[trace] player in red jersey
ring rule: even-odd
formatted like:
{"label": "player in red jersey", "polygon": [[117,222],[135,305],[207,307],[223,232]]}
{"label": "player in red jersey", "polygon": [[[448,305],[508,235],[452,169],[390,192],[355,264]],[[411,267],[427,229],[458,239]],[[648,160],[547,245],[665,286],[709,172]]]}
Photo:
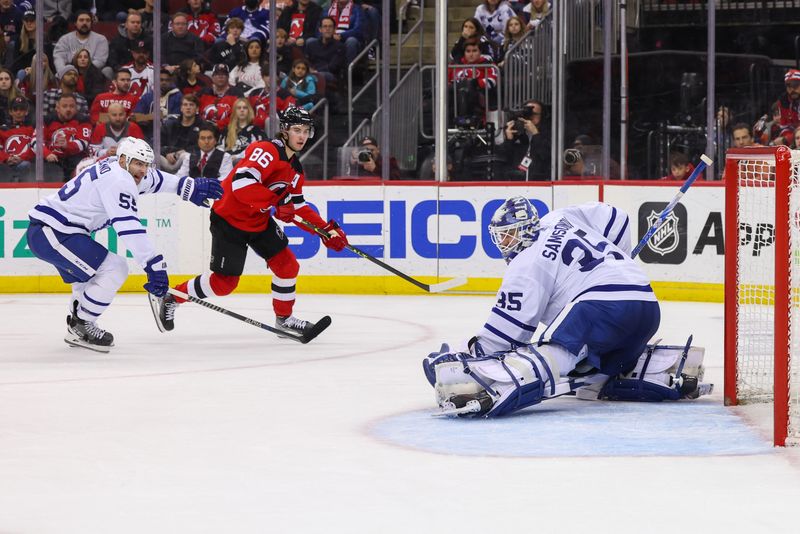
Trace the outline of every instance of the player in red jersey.
{"label": "player in red jersey", "polygon": [[[178,290],[196,298],[229,295],[237,286],[244,267],[248,247],[265,260],[269,269],[273,272],[272,287],[273,306],[276,316],[276,327],[293,335],[303,335],[314,329],[314,323],[298,319],[291,314],[295,299],[295,283],[299,268],[296,257],[288,246],[288,240],[274,218],[293,223],[295,214],[325,230],[330,237],[323,239],[324,246],[339,252],[348,244],[347,237],[336,221],[325,222],[305,201],[303,194],[304,173],[298,156],[314,133],[313,119],[305,109],[290,107],[280,115],[280,131],[278,139],[253,143],[246,151],[243,158],[222,182],[224,192],[222,198],[212,206],[210,228],[212,236],[210,273],[204,273],[174,287]],[[174,329],[174,311],[184,300],[168,294],[153,307],[160,330],[166,331]]]}

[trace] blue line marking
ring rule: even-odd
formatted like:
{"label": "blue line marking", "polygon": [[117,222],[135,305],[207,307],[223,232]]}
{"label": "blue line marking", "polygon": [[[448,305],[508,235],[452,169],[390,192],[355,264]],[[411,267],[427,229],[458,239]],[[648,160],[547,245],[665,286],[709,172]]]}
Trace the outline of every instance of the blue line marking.
{"label": "blue line marking", "polygon": [[715,401],[692,401],[653,403],[580,401],[572,397],[551,400],[507,417],[492,419],[439,418],[430,416],[436,409],[407,413],[383,419],[371,427],[370,433],[381,440],[404,446],[436,453],[472,456],[567,457],[616,456],[623,457],[670,456],[713,456],[769,454],[774,451],[771,443],[762,438],[731,411]]}

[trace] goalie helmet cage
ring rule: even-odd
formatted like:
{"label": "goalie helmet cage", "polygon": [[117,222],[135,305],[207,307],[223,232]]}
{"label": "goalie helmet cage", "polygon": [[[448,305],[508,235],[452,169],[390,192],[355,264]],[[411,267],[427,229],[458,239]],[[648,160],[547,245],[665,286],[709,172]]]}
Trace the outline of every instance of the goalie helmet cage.
{"label": "goalie helmet cage", "polygon": [[724,399],[726,405],[773,401],[774,445],[800,445],[800,175],[800,153],[783,146],[730,149],[726,155],[725,178],[726,182],[725,273],[725,376]]}

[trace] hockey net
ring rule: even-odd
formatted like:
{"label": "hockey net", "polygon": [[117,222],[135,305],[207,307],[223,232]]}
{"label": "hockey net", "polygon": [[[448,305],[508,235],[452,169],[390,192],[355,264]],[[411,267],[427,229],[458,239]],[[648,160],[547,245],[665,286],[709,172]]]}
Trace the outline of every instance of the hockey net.
{"label": "hockey net", "polygon": [[800,151],[790,151],[787,147],[731,149],[726,158],[725,353],[725,404],[730,405],[772,401],[774,409],[774,441],[776,445],[800,445]]}

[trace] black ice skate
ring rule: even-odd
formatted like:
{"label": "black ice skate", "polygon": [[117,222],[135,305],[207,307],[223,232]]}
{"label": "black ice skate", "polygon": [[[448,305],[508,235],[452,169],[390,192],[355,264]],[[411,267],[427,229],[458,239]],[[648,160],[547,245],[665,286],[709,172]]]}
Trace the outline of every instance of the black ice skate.
{"label": "black ice skate", "polygon": [[174,329],[174,319],[175,311],[178,305],[173,295],[168,294],[161,298],[148,293],[148,296],[153,314],[158,328],[162,332],[170,331]]}
{"label": "black ice skate", "polygon": [[284,335],[278,334],[279,337],[286,338],[290,337],[300,339],[304,344],[316,337],[331,324],[331,320],[329,316],[325,316],[316,323],[299,319],[293,316],[285,316],[287,317],[276,316],[275,328],[289,335]]}
{"label": "black ice skate", "polygon": [[80,319],[77,315],[77,310],[78,302],[74,301],[72,314],[67,316],[67,333],[64,339],[66,343],[72,346],[83,347],[95,351],[107,353],[113,345],[113,335],[100,328],[93,322]]}

